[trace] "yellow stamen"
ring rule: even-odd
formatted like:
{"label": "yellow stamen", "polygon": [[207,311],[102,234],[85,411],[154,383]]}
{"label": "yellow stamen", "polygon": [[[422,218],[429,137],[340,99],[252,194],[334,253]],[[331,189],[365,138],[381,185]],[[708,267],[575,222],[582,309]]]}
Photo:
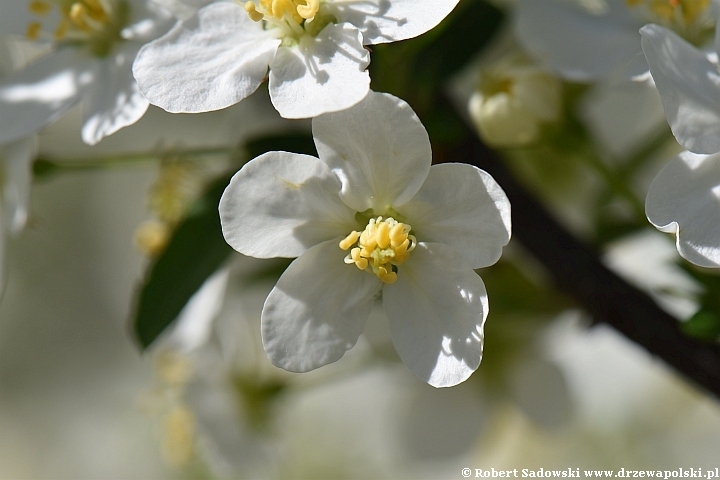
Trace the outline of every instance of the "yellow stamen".
{"label": "yellow stamen", "polygon": [[356,231],[352,231],[344,240],[341,241],[339,245],[342,250],[346,250],[350,248],[353,244],[355,244],[360,236],[360,233]]}
{"label": "yellow stamen", "polygon": [[194,447],[194,443],[196,424],[195,417],[191,410],[186,406],[181,404],[175,407],[166,414],[163,420],[164,432],[162,444],[164,456],[167,462],[174,466],[183,466],[188,464],[192,459],[195,452]]}
{"label": "yellow stamen", "polygon": [[258,11],[255,3],[251,1],[247,1],[244,5],[245,10],[253,21],[257,22],[263,19],[264,15]]}
{"label": "yellow stamen", "polygon": [[69,22],[65,19],[64,19],[60,21],[60,22],[54,33],[54,37],[59,40],[63,39],[67,34],[68,31],[70,27],[70,22]]}
{"label": "yellow stamen", "polygon": [[286,30],[290,36],[295,36],[305,34],[304,22],[315,18],[320,8],[320,0],[253,0],[243,3],[245,10],[253,21],[265,20],[272,25],[279,26]]}
{"label": "yellow stamen", "polygon": [[48,13],[51,9],[51,5],[45,1],[39,0],[34,0],[29,3],[29,11],[37,15],[44,15]]}
{"label": "yellow stamen", "polygon": [[306,5],[297,5],[297,11],[300,16],[305,19],[310,19],[314,17],[317,13],[319,9],[319,0],[306,0]]}
{"label": "yellow stamen", "polygon": [[26,31],[26,35],[28,39],[32,40],[36,40],[39,36],[42,30],[42,23],[35,21],[31,21],[27,26]]}
{"label": "yellow stamen", "polygon": [[77,2],[72,5],[69,13],[69,17],[75,25],[82,29],[87,27],[87,25],[84,18],[88,15],[88,8],[84,4]]}
{"label": "yellow stamen", "polygon": [[339,247],[344,250],[349,250],[357,241],[357,246],[351,249],[350,253],[345,258],[345,264],[355,264],[359,269],[364,270],[370,268],[372,272],[385,283],[394,283],[397,279],[396,267],[408,259],[417,242],[414,236],[410,235],[411,227],[392,218],[371,218],[362,233],[354,231],[341,241]]}

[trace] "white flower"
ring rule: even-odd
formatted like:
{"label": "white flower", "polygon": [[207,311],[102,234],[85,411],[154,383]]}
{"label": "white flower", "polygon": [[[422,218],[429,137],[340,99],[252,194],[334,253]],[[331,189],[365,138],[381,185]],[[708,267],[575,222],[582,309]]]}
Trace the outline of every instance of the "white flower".
{"label": "white flower", "polygon": [[246,1],[243,8],[231,2],[216,2],[203,8],[195,15],[174,28],[164,36],[142,48],[133,68],[141,90],[151,102],[170,112],[200,112],[224,108],[238,102],[255,91],[267,75],[269,66],[269,90],[274,107],[286,118],[306,118],[347,108],[357,103],[368,94],[370,80],[368,72],[369,54],[364,46],[416,37],[434,27],[454,8],[458,0],[273,0]]}
{"label": "white flower", "polygon": [[511,147],[524,145],[534,141],[539,137],[542,124],[558,120],[561,112],[561,83],[557,77],[530,64],[524,64],[509,60],[482,71],[478,85],[470,98],[468,107],[470,115],[484,141],[494,147]]}
{"label": "white flower", "polygon": [[228,243],[241,253],[260,258],[298,256],[281,277],[265,303],[262,315],[263,345],[272,363],[290,371],[305,372],[338,360],[354,346],[365,325],[375,298],[381,293],[396,350],[407,367],[433,386],[452,386],[465,380],[480,364],[483,341],[483,326],[488,306],[484,284],[473,269],[494,264],[510,237],[510,207],[504,192],[486,172],[465,164],[431,165],[431,150],[427,133],[409,105],[393,96],[373,92],[353,108],[313,119],[313,133],[320,158],[284,152],[269,152],[249,162],[233,177],[220,202],[222,229]]}
{"label": "white flower", "polygon": [[15,140],[36,131],[54,120],[75,103],[81,102],[84,116],[82,139],[89,144],[95,144],[105,136],[137,121],[145,112],[149,104],[140,92],[132,75],[131,66],[137,52],[141,45],[165,32],[172,24],[171,16],[148,0],[14,0],[7,13],[3,4],[3,18],[0,22],[0,33],[24,35],[32,40],[49,41],[52,47],[49,53],[27,67],[4,78],[0,86],[0,143]]}
{"label": "white flower", "polygon": [[701,43],[710,38],[715,19],[710,8],[711,0],[520,0],[518,4],[516,30],[518,36],[528,51],[543,64],[555,70],[564,77],[572,80],[587,81],[609,78],[621,79],[642,78],[646,76],[648,67],[642,54],[637,32],[640,27],[649,22],[660,23],[672,28],[693,42]]}

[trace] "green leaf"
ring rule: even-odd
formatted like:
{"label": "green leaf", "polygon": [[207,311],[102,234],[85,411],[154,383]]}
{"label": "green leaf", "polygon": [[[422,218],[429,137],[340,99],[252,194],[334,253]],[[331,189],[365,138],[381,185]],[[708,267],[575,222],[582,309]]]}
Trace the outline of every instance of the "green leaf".
{"label": "green leaf", "polygon": [[687,335],[711,341],[717,340],[720,336],[720,315],[717,311],[702,309],[697,312],[688,320],[680,324],[681,328]]}
{"label": "green leaf", "polygon": [[214,183],[199,200],[195,202],[186,218],[177,228],[165,250],[151,266],[139,294],[134,322],[134,332],[142,349],[146,349],[177,317],[189,299],[212,273],[217,270],[234,250],[225,242],[221,229],[218,210],[219,200],[229,181],[229,177],[223,177]]}

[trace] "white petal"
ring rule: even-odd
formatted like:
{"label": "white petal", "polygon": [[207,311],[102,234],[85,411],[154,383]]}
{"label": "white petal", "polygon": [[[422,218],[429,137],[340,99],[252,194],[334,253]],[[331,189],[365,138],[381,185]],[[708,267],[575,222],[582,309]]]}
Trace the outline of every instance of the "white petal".
{"label": "white petal", "polygon": [[370,92],[364,100],[348,110],[324,115],[313,119],[313,135],[320,158],[329,165],[342,181],[342,200],[357,212],[373,208],[377,214],[382,214],[388,206],[398,206],[408,201],[418,191],[428,174],[432,158],[430,142],[425,128],[407,103],[389,94]]}
{"label": "white petal", "polygon": [[340,22],[348,22],[360,29],[364,37],[364,44],[375,44],[391,42],[415,37],[428,31],[440,23],[457,5],[458,0],[367,0],[351,2],[344,0],[329,0],[326,6],[327,10],[335,15]]}
{"label": "white petal", "polygon": [[196,15],[177,25],[164,36],[143,46],[140,50],[133,66],[133,72],[143,93],[151,103],[173,113],[187,112],[192,113],[222,109],[238,102],[256,90],[267,73],[267,67],[274,55],[280,42],[271,31],[264,30],[261,24],[252,21],[242,7],[230,2],[212,3],[199,11]]}
{"label": "white petal", "polygon": [[167,333],[162,345],[175,347],[182,352],[188,353],[204,345],[208,340],[212,332],[213,321],[218,315],[223,305],[229,276],[229,268],[222,268],[209,277],[191,297],[183,308]]}
{"label": "white petal", "polygon": [[340,183],[324,163],[315,157],[284,152],[268,152],[247,163],[232,179],[221,199],[219,209],[223,233],[227,242],[238,251],[246,255],[261,258],[298,256],[314,245],[340,235],[344,236],[359,228],[354,218],[355,213],[341,202],[338,196]]}
{"label": "white petal", "polygon": [[274,365],[295,372],[306,372],[338,360],[355,344],[369,316],[374,297],[380,292],[381,282],[377,277],[343,261],[346,253],[340,249],[335,239],[312,247],[292,263],[283,274],[265,302],[261,319],[263,343],[266,353]]}
{"label": "white petal", "polygon": [[170,12],[177,18],[184,20],[191,17],[193,15],[201,8],[212,2],[212,0],[153,0],[153,2]]}
{"label": "white petal", "polygon": [[483,345],[483,328],[488,309],[487,295],[483,281],[468,265],[466,259],[449,246],[435,243],[419,243],[406,262],[400,265],[397,280],[394,284],[385,285],[383,289],[383,305],[388,317],[394,345],[404,364],[420,378],[435,387],[448,387],[463,382],[476,370],[480,363]]}
{"label": "white petal", "polygon": [[23,70],[15,72],[3,78],[0,87],[0,143],[5,143],[31,134],[55,119],[81,98],[85,89],[95,78],[95,65],[91,58],[84,53],[73,48],[63,48],[46,56]]}
{"label": "white petal", "polygon": [[542,64],[557,71],[566,78],[574,80],[590,80],[616,76],[620,78],[629,79],[647,71],[647,65],[643,57],[637,32],[642,23],[637,22],[623,1],[603,2],[606,11],[592,13],[575,3],[561,0],[520,0],[517,9],[516,32],[524,47]]}
{"label": "white petal", "polygon": [[720,77],[717,66],[708,61],[704,54],[669,30],[657,25],[647,25],[641,29],[643,50],[650,65],[652,75],[661,97],[666,116],[675,137],[686,148],[697,153],[714,153],[720,151],[720,87]]}
{"label": "white petal", "polygon": [[94,145],[106,136],[114,133],[123,127],[133,124],[144,115],[149,105],[148,100],[142,95],[132,74],[132,63],[139,47],[129,44],[125,48],[102,61],[98,69],[97,78],[82,102],[84,120],[82,134],[83,139],[87,144]]}
{"label": "white petal", "polygon": [[362,36],[355,28],[347,24],[326,26],[317,37],[303,36],[298,46],[279,48],[277,54],[270,64],[269,89],[272,103],[284,118],[310,118],[329,112],[333,112],[351,107],[363,99],[369,91],[370,77],[366,69],[370,60],[369,53],[362,45]]}
{"label": "white petal", "polygon": [[419,242],[437,242],[446,244],[451,246],[464,256],[472,268],[479,268],[491,265],[500,258],[503,246],[509,242],[511,230],[510,204],[503,190],[488,173],[471,165],[455,163],[433,165],[426,181],[413,199],[401,207],[399,211],[411,226]]}
{"label": "white petal", "polygon": [[37,142],[34,135],[0,146],[0,161],[5,160],[0,165],[0,176],[3,180],[4,184],[0,186],[3,196],[2,203],[5,217],[2,222],[8,228],[11,233],[17,233],[25,226],[28,216],[28,209],[32,179],[31,165],[37,148]]}
{"label": "white petal", "polygon": [[720,154],[708,156],[695,154],[686,151],[672,159],[660,172],[651,185],[646,200],[646,213],[650,222],[662,231],[675,233],[677,237],[677,249],[682,256],[691,262],[704,267],[720,267]]}

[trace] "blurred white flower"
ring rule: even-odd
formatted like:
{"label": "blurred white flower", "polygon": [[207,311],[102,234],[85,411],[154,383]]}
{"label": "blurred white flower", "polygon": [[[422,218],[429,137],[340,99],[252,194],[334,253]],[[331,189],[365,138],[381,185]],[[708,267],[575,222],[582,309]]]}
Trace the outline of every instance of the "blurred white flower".
{"label": "blurred white flower", "polygon": [[233,178],[220,201],[220,214],[225,240],[239,252],[260,258],[300,256],[286,270],[267,299],[262,314],[263,345],[272,363],[290,371],[305,372],[338,360],[354,346],[368,318],[375,297],[381,292],[395,347],[406,366],[433,386],[452,386],[465,380],[480,364],[487,304],[485,285],[473,269],[494,264],[510,238],[510,206],[503,191],[487,173],[467,164],[432,165],[428,134],[408,104],[390,95],[371,92],[361,103],[344,111],[313,118],[313,133],[320,158],[283,152],[269,152],[249,162]]}
{"label": "blurred white flower", "polygon": [[539,137],[542,125],[559,119],[562,102],[561,90],[562,86],[560,80],[552,74],[531,65],[510,61],[505,61],[481,71],[479,82],[470,98],[468,108],[471,116],[481,136],[489,145],[497,147],[511,147],[525,145],[534,141]]}
{"label": "blurred white flower", "polygon": [[188,467],[198,460],[205,463],[216,474],[223,478],[248,477],[263,478],[276,469],[274,455],[277,445],[274,403],[284,388],[290,374],[271,365],[262,351],[259,328],[260,309],[270,287],[265,284],[249,287],[245,283],[249,274],[262,262],[239,256],[231,264],[212,275],[189,301],[174,323],[159,340],[154,349],[156,372],[156,387],[143,397],[145,409],[160,416],[163,454],[168,463],[177,467]]}
{"label": "blurred white flower", "polygon": [[[5,256],[5,245],[7,233],[16,234],[24,227],[28,216],[28,208],[32,178],[31,163],[37,149],[37,143],[35,135],[29,135],[6,143],[0,142],[0,297],[4,288]],[[5,42],[0,41],[0,81],[15,67],[12,53]]]}
{"label": "blurred white flower", "polygon": [[51,50],[29,66],[6,77],[0,84],[0,143],[16,140],[33,132],[53,121],[74,104],[81,102],[83,111],[82,139],[89,144],[94,144],[118,130],[137,121],[146,111],[149,103],[141,94],[132,76],[131,65],[140,46],[164,33],[173,23],[172,15],[149,0],[30,0],[19,0],[7,9],[3,3],[3,15],[0,21],[0,34],[23,35],[31,40],[48,43]]}
{"label": "blurred white flower", "polygon": [[369,54],[364,46],[401,40],[417,36],[436,26],[455,6],[458,0],[302,0],[260,0],[244,2],[244,9],[235,3],[219,1],[207,6],[159,39],[141,48],[133,69],[142,91],[151,102],[171,112],[200,112],[221,109],[236,103],[254,92],[269,73],[269,88],[273,105],[285,118],[306,118],[347,108],[357,103],[368,94],[370,80],[368,72]]}
{"label": "blurred white flower", "polygon": [[[662,231],[675,233],[677,248],[682,257],[698,265],[708,267],[720,266],[720,174],[720,142],[717,133],[720,128],[720,76],[718,72],[717,55],[708,55],[687,42],[668,29],[658,25],[647,25],[641,29],[643,50],[649,63],[653,78],[661,97],[667,120],[676,139],[688,150],[673,158],[657,176],[650,187],[646,201],[646,211],[649,221]],[[716,51],[720,43],[720,39],[716,39]]]}
{"label": "blurred white flower", "polygon": [[566,79],[581,81],[591,81],[606,78],[619,79],[642,78],[647,76],[648,67],[643,56],[637,32],[645,23],[654,22],[668,26],[696,44],[704,43],[711,38],[715,20],[709,0],[519,0],[517,10],[516,32],[525,47],[541,64],[553,69]]}

